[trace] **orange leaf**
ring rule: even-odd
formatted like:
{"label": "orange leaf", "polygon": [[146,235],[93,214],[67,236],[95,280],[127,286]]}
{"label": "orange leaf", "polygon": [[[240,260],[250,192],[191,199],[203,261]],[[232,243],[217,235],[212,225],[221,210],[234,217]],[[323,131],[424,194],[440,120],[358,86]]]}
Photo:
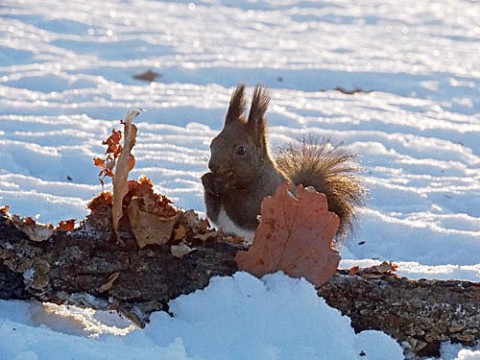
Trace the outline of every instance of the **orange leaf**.
{"label": "orange leaf", "polygon": [[28,216],[29,217],[25,217],[24,222],[25,225],[28,226],[35,226],[36,224],[36,222],[32,217]]}
{"label": "orange leaf", "polygon": [[296,187],[296,198],[289,191],[289,184],[284,184],[278,188],[274,196],[264,198],[261,205],[261,213],[260,224],[256,231],[253,244],[247,252],[238,252],[236,258],[240,269],[245,270],[255,275],[260,276],[280,270],[293,277],[304,277],[318,287],[328,280],[335,272],[341,259],[337,250],[332,249],[333,239],[339,227],[339,217],[334,213],[328,211],[328,203],[325,195],[317,192],[312,188]]}
{"label": "orange leaf", "polygon": [[113,200],[112,195],[110,192],[101,192],[101,193],[91,200],[87,207],[91,210],[92,214],[96,215],[100,212],[103,207],[111,205]]}
{"label": "orange leaf", "polygon": [[353,267],[349,269],[349,275],[355,275],[359,272],[360,268],[359,266],[353,266]]}
{"label": "orange leaf", "polygon": [[106,161],[100,158],[94,158],[94,163],[95,167],[103,168],[102,167],[104,166],[105,162]]}
{"label": "orange leaf", "polygon": [[121,139],[121,131],[119,130],[112,129],[112,134],[104,141],[103,142],[104,145],[107,145],[113,147],[116,145],[119,145],[119,143]]}
{"label": "orange leaf", "polygon": [[75,221],[75,219],[72,219],[68,220],[63,220],[59,222],[59,224],[56,229],[58,231],[70,231],[74,229]]}

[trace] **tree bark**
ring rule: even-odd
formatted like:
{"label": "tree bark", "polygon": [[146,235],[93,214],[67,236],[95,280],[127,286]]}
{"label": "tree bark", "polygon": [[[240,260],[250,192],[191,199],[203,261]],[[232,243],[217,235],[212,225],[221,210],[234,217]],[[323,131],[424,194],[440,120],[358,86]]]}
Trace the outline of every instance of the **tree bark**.
{"label": "tree bark", "polygon": [[380,267],[367,268],[352,274],[346,270],[341,270],[318,290],[318,294],[325,298],[326,302],[351,318],[353,328],[358,332],[371,329],[384,331],[402,344],[406,344],[405,354],[413,357],[428,356],[440,356],[440,342],[448,341],[473,346],[480,337],[480,283],[462,281],[418,280],[414,281],[396,276],[393,271],[379,271]]}
{"label": "tree bark", "polygon": [[[119,246],[114,238],[111,221],[111,212],[92,214],[78,228],[71,231],[56,231],[44,241],[33,241],[18,220],[0,211],[0,299],[35,299],[59,304],[66,303],[102,309],[114,309],[122,312],[141,326],[146,326],[150,312],[168,309],[168,302],[182,294],[187,294],[207,286],[211,277],[216,275],[227,276],[237,271],[235,256],[240,247],[217,233],[206,239],[199,239],[187,229],[182,242],[193,250],[178,258],[172,253],[171,242],[164,245],[150,245],[140,250],[126,222],[121,222],[120,229],[125,246]],[[404,345],[406,357],[439,356],[440,343],[448,340],[472,346],[480,337],[480,283],[460,281],[411,280],[397,277],[391,264],[377,267],[346,271],[340,270],[326,283],[318,289],[319,295],[325,298],[328,304],[351,318],[353,327],[357,332],[368,329],[382,330]]]}
{"label": "tree bark", "polygon": [[211,277],[218,275],[231,275],[238,269],[235,260],[236,246],[220,238],[212,238],[204,241],[193,238],[189,239],[189,244],[193,250],[180,258],[173,255],[170,245],[153,245],[139,249],[125,221],[121,223],[122,239],[126,246],[119,246],[114,238],[111,223],[105,216],[90,216],[79,228],[72,231],[57,231],[45,241],[32,241],[24,231],[19,230],[12,218],[0,212],[0,299],[32,299],[59,304],[66,303],[106,310],[118,310],[141,326],[145,325],[151,312],[159,310],[168,310],[168,302],[182,294],[187,294],[207,286]]}

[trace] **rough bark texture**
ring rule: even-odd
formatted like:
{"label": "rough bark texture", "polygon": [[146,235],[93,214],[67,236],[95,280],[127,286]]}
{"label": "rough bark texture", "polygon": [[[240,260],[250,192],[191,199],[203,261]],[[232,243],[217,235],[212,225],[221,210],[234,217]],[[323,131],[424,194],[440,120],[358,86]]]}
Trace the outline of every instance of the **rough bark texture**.
{"label": "rough bark texture", "polygon": [[27,299],[32,298],[59,304],[67,303],[99,309],[114,309],[120,311],[142,326],[146,323],[151,312],[159,310],[168,310],[168,301],[182,294],[187,294],[207,286],[211,277],[217,275],[231,275],[238,269],[235,261],[236,247],[228,242],[213,238],[205,241],[192,239],[190,243],[194,250],[180,258],[173,256],[169,245],[153,245],[140,250],[128,229],[122,228],[122,238],[126,245],[122,247],[117,244],[113,235],[111,224],[104,226],[106,220],[91,216],[79,229],[68,232],[56,232],[48,240],[40,242],[31,241],[25,233],[17,228],[11,218],[0,214],[0,262],[0,299]]}
{"label": "rough bark texture", "polygon": [[381,272],[368,268],[351,275],[348,271],[340,271],[318,290],[319,295],[325,298],[327,303],[351,318],[352,324],[356,332],[370,329],[381,330],[390,335],[402,344],[406,344],[405,353],[408,357],[431,356],[440,356],[440,346],[442,341],[451,341],[473,346],[480,337],[480,284],[466,281],[411,280],[397,277],[392,271]]}
{"label": "rough bark texture", "polygon": [[[45,241],[32,241],[15,223],[11,217],[0,211],[0,299],[35,299],[57,303],[66,303],[88,306],[98,309],[115,309],[121,311],[141,325],[145,325],[151,312],[159,310],[168,310],[168,301],[182,294],[187,294],[207,286],[211,277],[217,275],[232,275],[237,269],[235,255],[239,248],[218,234],[206,240],[197,239],[186,229],[185,240],[194,250],[179,258],[173,255],[169,244],[148,246],[139,250],[126,221],[119,228],[126,246],[118,246],[113,235],[109,212],[89,216],[79,229],[67,232],[57,231]],[[440,342],[450,340],[472,346],[480,337],[480,284],[461,281],[441,281],[425,280],[413,281],[395,276],[392,266],[385,266],[352,271],[340,271],[318,290],[320,296],[324,297],[329,305],[338,309],[351,318],[355,330],[375,329],[382,330],[404,345],[406,357],[438,356]]]}

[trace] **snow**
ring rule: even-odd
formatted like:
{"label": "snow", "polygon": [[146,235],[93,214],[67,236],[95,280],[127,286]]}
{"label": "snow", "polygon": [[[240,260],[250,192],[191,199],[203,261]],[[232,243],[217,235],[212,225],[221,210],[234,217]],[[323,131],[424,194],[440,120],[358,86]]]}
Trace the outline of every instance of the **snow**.
{"label": "snow", "polygon": [[[64,359],[72,355],[81,359],[130,359],[134,353],[140,359],[284,359],[355,358],[363,351],[368,359],[402,358],[402,350],[393,339],[378,331],[368,331],[355,335],[348,318],[343,316],[335,309],[328,307],[323,299],[318,297],[312,285],[305,280],[291,279],[280,273],[266,276],[261,281],[246,273],[237,273],[233,277],[215,278],[206,289],[187,296],[182,296],[173,301],[171,311],[176,315],[172,318],[165,312],[153,313],[151,324],[144,330],[129,328],[126,323],[120,324],[111,321],[109,326],[105,325],[104,313],[101,322],[93,317],[93,312],[74,308],[64,315],[78,320],[77,326],[70,321],[52,319],[52,314],[40,308],[38,304],[23,305],[12,301],[1,301],[0,316],[5,319],[0,327],[3,354],[9,359]],[[89,339],[84,334],[94,337]]]}
{"label": "snow", "polygon": [[[92,159],[105,151],[101,143],[131,108],[147,109],[136,121],[139,131],[132,177],[147,176],[181,208],[205,212],[199,178],[207,169],[210,141],[221,128],[232,88],[243,80],[250,88],[259,83],[265,84],[272,92],[272,104],[268,112],[271,149],[309,133],[338,139],[357,152],[365,169],[364,178],[370,193],[356,230],[342,249],[342,267],[366,266],[389,260],[399,263],[399,274],[411,278],[463,279],[480,282],[480,3],[473,1],[367,1],[223,0],[185,1],[105,0],[101,2],[41,0],[3,0],[0,10],[0,204],[9,204],[10,212],[33,217],[44,223],[82,217],[87,214],[86,203],[101,190]],[[229,359],[359,358],[372,359],[401,359],[403,350],[388,336],[375,330],[354,335],[348,319],[323,303],[308,283],[277,274],[258,280],[241,272],[230,278],[214,278],[208,288],[171,301],[173,316],[156,312],[146,330],[137,330],[116,315],[73,308],[0,300],[0,352],[5,359],[105,359],[116,358]],[[480,351],[451,344],[443,344],[442,359],[480,359]],[[146,83],[132,77],[150,69],[160,74],[156,82]],[[350,96],[334,89],[363,90]]]}

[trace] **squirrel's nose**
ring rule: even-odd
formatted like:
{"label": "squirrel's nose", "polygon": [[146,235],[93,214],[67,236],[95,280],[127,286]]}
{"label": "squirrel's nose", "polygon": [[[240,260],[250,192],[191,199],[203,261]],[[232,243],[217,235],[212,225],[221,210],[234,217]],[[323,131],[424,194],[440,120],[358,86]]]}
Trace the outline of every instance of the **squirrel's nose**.
{"label": "squirrel's nose", "polygon": [[218,165],[218,164],[211,161],[210,161],[208,165],[209,169],[214,173],[218,172],[219,168],[220,170],[220,165]]}

